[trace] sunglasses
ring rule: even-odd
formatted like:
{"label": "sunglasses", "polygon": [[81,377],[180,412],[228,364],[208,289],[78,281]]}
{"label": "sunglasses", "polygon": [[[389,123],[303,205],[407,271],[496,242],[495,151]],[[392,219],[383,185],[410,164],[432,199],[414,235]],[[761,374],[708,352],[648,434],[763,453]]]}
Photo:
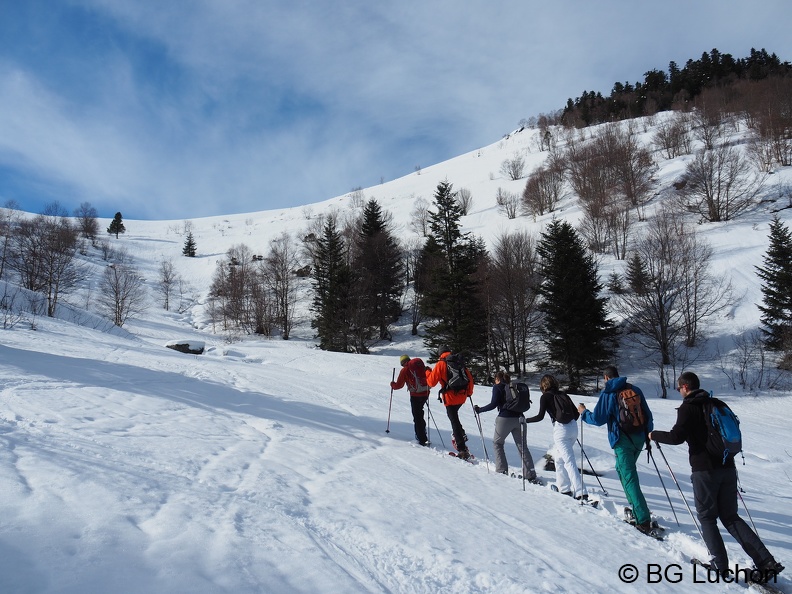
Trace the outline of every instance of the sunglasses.
{"label": "sunglasses", "polygon": [[681,389],[685,386],[677,386],[676,389],[677,392],[681,392]]}

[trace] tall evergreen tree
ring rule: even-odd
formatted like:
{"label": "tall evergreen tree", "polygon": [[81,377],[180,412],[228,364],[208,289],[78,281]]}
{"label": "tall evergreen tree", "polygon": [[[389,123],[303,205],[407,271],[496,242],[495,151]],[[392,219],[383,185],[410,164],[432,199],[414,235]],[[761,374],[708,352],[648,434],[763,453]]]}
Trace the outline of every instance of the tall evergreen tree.
{"label": "tall evergreen tree", "polygon": [[192,232],[188,232],[182,252],[183,255],[187,257],[195,257],[197,248]]}
{"label": "tall evergreen tree", "polygon": [[602,289],[595,260],[587,251],[580,237],[568,222],[556,220],[549,224],[536,249],[542,260],[541,266],[543,280],[539,290],[542,299],[540,308],[544,315],[544,324],[541,331],[545,339],[550,359],[563,367],[568,379],[570,391],[579,391],[582,387],[582,376],[596,372],[611,354],[609,340],[613,334],[613,324],[607,319],[606,310],[607,299],[599,296]]}
{"label": "tall evergreen tree", "polygon": [[445,181],[438,184],[434,197],[436,211],[430,211],[429,233],[420,258],[418,276],[419,290],[422,294],[421,307],[422,314],[435,320],[427,324],[424,342],[430,351],[437,354],[441,347],[446,346],[467,356],[474,372],[481,369],[487,358],[486,315],[479,292],[479,284],[476,274],[486,255],[486,251],[482,242],[462,233],[460,222],[462,212],[450,183]]}
{"label": "tall evergreen tree", "polygon": [[310,324],[316,329],[319,340],[319,347],[324,350],[344,352],[350,352],[352,345],[348,315],[352,274],[346,255],[347,247],[333,217],[328,217],[323,229],[322,236],[317,239],[314,255],[314,295],[313,306],[314,318]]}
{"label": "tall evergreen tree", "polygon": [[401,314],[401,300],[404,272],[404,260],[396,240],[388,227],[387,218],[376,200],[372,199],[365,204],[362,216],[362,222],[355,241],[356,251],[354,262],[355,272],[359,279],[356,286],[360,293],[360,305],[364,309],[366,324],[373,327],[381,340],[391,338],[389,327]]}
{"label": "tall evergreen tree", "polygon": [[122,214],[119,212],[117,212],[114,217],[106,231],[110,234],[115,234],[116,238],[118,238],[118,235],[125,233],[126,230],[122,218]]}
{"label": "tall evergreen tree", "polygon": [[776,216],[770,224],[769,247],[763,259],[764,266],[756,267],[757,273],[762,282],[763,305],[758,306],[761,313],[762,330],[767,346],[775,350],[788,350],[792,348],[792,234],[787,226]]}

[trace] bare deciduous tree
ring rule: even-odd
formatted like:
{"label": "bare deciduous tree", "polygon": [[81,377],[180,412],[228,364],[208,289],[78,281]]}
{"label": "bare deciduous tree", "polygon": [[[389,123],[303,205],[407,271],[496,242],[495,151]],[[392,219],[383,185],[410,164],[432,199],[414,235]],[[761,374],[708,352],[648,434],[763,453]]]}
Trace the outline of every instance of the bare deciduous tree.
{"label": "bare deciduous tree", "polygon": [[294,321],[294,312],[296,304],[296,284],[297,280],[294,272],[300,265],[297,250],[289,234],[283,232],[281,236],[271,241],[269,253],[265,260],[265,277],[275,303],[275,312],[276,322],[280,327],[283,339],[288,341]]}
{"label": "bare deciduous tree", "polygon": [[11,200],[6,202],[0,212],[0,281],[5,277],[6,268],[12,253],[12,239],[21,216],[18,205],[15,201]]}
{"label": "bare deciduous tree", "polygon": [[51,317],[55,315],[55,311],[60,297],[74,287],[78,280],[80,271],[75,260],[77,248],[77,233],[66,218],[59,216],[39,215],[32,219],[20,220],[13,233],[9,266],[16,271],[23,286],[27,289],[43,293],[47,300],[47,315]]}
{"label": "bare deciduous tree", "polygon": [[563,169],[539,167],[528,177],[522,198],[524,211],[533,216],[546,214],[554,211],[563,194],[563,188],[564,182]]}
{"label": "bare deciduous tree", "polygon": [[673,112],[669,117],[663,118],[661,122],[657,125],[657,131],[653,138],[653,143],[663,154],[668,159],[672,159],[681,155],[689,153],[690,139],[690,130],[688,120],[688,116],[682,112]]}
{"label": "bare deciduous tree", "polygon": [[460,207],[463,216],[469,215],[473,205],[473,199],[471,191],[467,188],[460,188],[456,193],[456,200]]}
{"label": "bare deciduous tree", "polygon": [[74,212],[74,216],[77,220],[77,226],[82,236],[90,241],[93,245],[98,237],[99,231],[98,214],[96,209],[88,202],[82,202]]}
{"label": "bare deciduous tree", "polygon": [[[634,243],[627,279],[630,290],[613,298],[614,307],[623,317],[633,339],[658,353],[660,368],[677,362],[686,347],[694,347],[701,337],[700,324],[729,304],[732,296],[728,279],[714,277],[710,272],[711,251],[703,241],[697,238],[693,227],[669,209],[663,209],[650,222],[639,240]],[[662,389],[665,398],[667,385],[663,380]]]}
{"label": "bare deciduous tree", "polygon": [[714,149],[718,141],[723,136],[723,116],[722,112],[709,102],[699,100],[697,108],[692,111],[691,118],[692,130],[693,136],[703,144],[705,149],[710,150]]}
{"label": "bare deciduous tree", "polygon": [[492,357],[495,367],[502,365],[518,374],[526,371],[529,363],[534,357],[532,346],[537,339],[536,329],[541,315],[538,309],[539,268],[534,239],[525,230],[514,233],[502,235],[496,239],[493,249],[491,271],[488,281],[490,299],[489,303]]}
{"label": "bare deciduous tree", "polygon": [[496,194],[496,201],[498,208],[507,218],[512,219],[516,218],[519,209],[520,199],[516,193],[505,191],[499,187]]}
{"label": "bare deciduous tree", "polygon": [[703,220],[711,222],[729,221],[754,205],[767,176],[751,165],[750,159],[736,148],[725,145],[711,150],[700,150],[687,165],[684,176],[685,184],[678,192],[679,204],[686,211],[700,215]]}
{"label": "bare deciduous tree", "polygon": [[127,264],[114,263],[109,265],[105,269],[99,286],[100,294],[97,302],[100,309],[116,326],[122,327],[127,320],[143,312],[146,308],[146,292],[143,279],[135,268]]}
{"label": "bare deciduous tree", "polygon": [[411,320],[411,335],[416,336],[418,333],[418,328],[424,317],[420,308],[420,302],[422,294],[420,291],[421,283],[415,281],[419,268],[419,262],[423,246],[422,242],[413,238],[403,244],[403,251],[405,255],[405,291],[401,292],[405,300],[404,307],[409,311]]}
{"label": "bare deciduous tree", "polygon": [[176,271],[171,260],[165,260],[160,263],[158,284],[156,286],[157,291],[163,299],[163,307],[166,311],[170,310],[171,297],[178,287],[181,278]]}
{"label": "bare deciduous tree", "polygon": [[366,199],[365,194],[362,187],[356,187],[350,192],[349,197],[349,209],[361,209],[365,203]]}
{"label": "bare deciduous tree", "polygon": [[525,166],[525,160],[519,153],[515,153],[512,157],[503,161],[500,169],[501,173],[510,180],[518,180],[522,178]]}
{"label": "bare deciduous tree", "polygon": [[429,216],[429,211],[430,203],[422,197],[417,197],[414,202],[412,211],[410,213],[410,229],[422,237],[426,237],[428,232]]}

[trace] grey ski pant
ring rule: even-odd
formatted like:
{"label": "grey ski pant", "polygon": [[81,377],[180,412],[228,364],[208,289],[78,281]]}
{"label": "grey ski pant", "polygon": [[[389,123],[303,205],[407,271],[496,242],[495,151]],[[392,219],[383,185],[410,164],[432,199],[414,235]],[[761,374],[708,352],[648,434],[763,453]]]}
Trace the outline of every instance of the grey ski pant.
{"label": "grey ski pant", "polygon": [[507,417],[497,416],[495,423],[495,430],[493,439],[493,443],[495,452],[495,460],[496,472],[503,473],[508,473],[508,465],[505,453],[505,442],[508,436],[511,435],[522,457],[522,475],[527,479],[532,479],[536,477],[536,473],[534,463],[529,449],[526,445],[524,449],[521,439],[520,417]]}

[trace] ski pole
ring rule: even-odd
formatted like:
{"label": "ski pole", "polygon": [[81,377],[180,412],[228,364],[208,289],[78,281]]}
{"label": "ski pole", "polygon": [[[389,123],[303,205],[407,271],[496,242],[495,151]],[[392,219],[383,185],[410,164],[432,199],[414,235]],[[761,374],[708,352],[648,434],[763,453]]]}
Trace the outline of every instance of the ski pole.
{"label": "ski pole", "polygon": [[656,446],[662,457],[666,465],[673,480],[677,486],[684,502],[704,544],[707,549],[709,556],[713,555],[709,550],[700,527],[686,499],[679,483],[665,456],[659,443],[655,441]]}
{"label": "ski pole", "polygon": [[[582,459],[584,454],[583,443],[583,428],[584,422],[581,414],[580,421],[580,438],[578,441],[581,451],[581,462],[580,475],[582,488],[584,493],[587,491],[585,486],[584,475],[582,468]],[[595,472],[595,476],[599,482],[599,480]]]}
{"label": "ski pole", "polygon": [[527,448],[527,423],[524,415],[521,415],[520,419],[521,435],[521,440],[522,448],[521,452],[522,472],[522,488],[524,492],[526,489],[525,483],[526,479],[525,466],[525,451]]}
{"label": "ski pole", "polygon": [[[607,491],[600,480],[598,475],[583,448],[582,444],[578,439],[578,443],[580,446],[582,455],[583,455],[588,463],[592,471],[593,476],[595,477],[601,488],[604,496],[608,496],[609,495]],[[581,477],[583,473],[582,467],[581,463]]]}
{"label": "ski pole", "polygon": [[750,520],[754,530],[758,537],[758,531],[742,495],[742,491],[741,485],[739,481],[739,475],[737,475],[738,481],[738,487],[737,492],[739,496],[745,510]]}
{"label": "ski pole", "polygon": [[489,461],[488,454],[485,443],[483,435],[482,425],[479,416],[476,412],[470,396],[468,396],[469,401],[470,401],[479,430],[483,448],[485,454],[485,458],[487,467],[487,471],[489,474]]}
{"label": "ski pole", "polygon": [[428,415],[436,428],[438,434],[441,440],[441,444],[442,444],[444,449],[446,449],[443,438],[442,437],[442,433],[440,432],[430,408],[427,399],[426,408],[427,406]]}
{"label": "ski pole", "polygon": [[670,508],[675,518],[677,525],[680,526],[678,518],[663,480],[658,467],[654,458],[651,452],[651,446],[650,441],[647,437],[646,443],[648,456],[651,460],[656,470],[659,479],[664,490],[669,503]]}
{"label": "ski pole", "polygon": [[[389,407],[388,414],[386,430],[386,434],[390,432],[389,428],[390,422],[391,412],[393,393],[393,389],[391,386]],[[395,366],[393,369],[392,378],[392,382],[396,381],[395,380]]]}

